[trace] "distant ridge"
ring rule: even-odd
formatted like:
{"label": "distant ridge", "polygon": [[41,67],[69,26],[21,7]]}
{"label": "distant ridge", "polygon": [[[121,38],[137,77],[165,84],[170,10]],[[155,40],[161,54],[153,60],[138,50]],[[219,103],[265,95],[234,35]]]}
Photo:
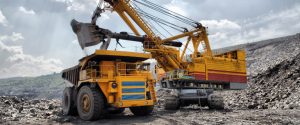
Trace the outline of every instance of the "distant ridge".
{"label": "distant ridge", "polygon": [[64,87],[63,80],[60,73],[55,73],[57,74],[52,74],[35,77],[16,77],[12,78],[0,79],[0,95],[8,95],[21,97],[28,98],[45,98],[49,99],[56,98],[60,98]]}

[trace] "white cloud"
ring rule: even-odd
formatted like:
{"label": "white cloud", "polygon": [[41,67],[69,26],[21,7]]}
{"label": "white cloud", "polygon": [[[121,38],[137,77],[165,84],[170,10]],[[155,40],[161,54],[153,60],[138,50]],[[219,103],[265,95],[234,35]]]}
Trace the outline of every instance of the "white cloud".
{"label": "white cloud", "polygon": [[68,4],[67,10],[70,11],[78,11],[85,12],[83,11],[89,12],[93,12],[93,11],[96,7],[98,3],[98,0],[55,0],[58,1],[64,2]]}
{"label": "white cloud", "polygon": [[[1,59],[0,66],[2,67],[0,70],[0,78],[14,77],[23,76],[35,76],[52,73],[55,72],[59,72],[63,69],[62,66],[63,65],[61,61],[57,59],[49,58],[45,58],[44,56],[40,56],[36,57],[32,55],[24,53],[23,48],[21,45],[12,45],[10,46],[3,43],[1,39],[0,40],[0,61]],[[22,37],[15,37],[19,35],[12,35],[17,39],[11,38],[6,38],[6,40],[18,40],[25,39]],[[14,33],[12,34],[16,34],[18,33]]]}
{"label": "white cloud", "polygon": [[265,15],[250,19],[241,22],[237,22],[225,19],[223,20],[206,20],[200,21],[203,25],[208,27],[209,37],[213,48],[219,48],[229,46],[246,43],[258,41],[266,39],[274,38],[289,35],[291,35],[300,31],[300,5],[295,5],[295,6],[277,13],[271,12]]}
{"label": "white cloud", "polygon": [[210,29],[219,30],[237,30],[241,29],[241,26],[235,22],[227,20],[228,19],[224,19],[222,20],[204,20],[200,21],[203,25],[210,28]]}
{"label": "white cloud", "polygon": [[74,44],[79,45],[79,43],[77,39],[75,39],[70,43]]}
{"label": "white cloud", "polygon": [[185,2],[180,0],[181,1],[177,0],[172,0],[170,3],[165,5],[166,8],[172,11],[180,14],[184,16],[187,16],[187,14],[185,10],[184,11],[185,7],[189,4]]}
{"label": "white cloud", "polygon": [[35,15],[35,11],[31,10],[28,10],[22,6],[20,6],[19,9],[19,11],[24,12],[22,13],[28,14]]}
{"label": "white cloud", "polygon": [[14,43],[12,44],[17,43],[18,43],[22,40],[24,40],[24,38],[22,34],[20,33],[13,32],[11,35],[6,35],[0,36],[0,41],[4,41],[2,42],[9,43],[7,42],[12,43]]}
{"label": "white cloud", "polygon": [[73,2],[72,4],[71,2],[71,5],[67,7],[67,10],[70,11],[84,11],[86,8],[87,7],[83,4],[81,4],[77,2]]}
{"label": "white cloud", "polygon": [[3,14],[1,10],[0,11],[0,24],[4,25],[2,26],[7,26],[7,20],[5,16]]}
{"label": "white cloud", "polygon": [[[231,41],[232,37],[238,33],[241,32],[242,26],[236,22],[228,20],[229,19],[225,19],[221,20],[203,20],[199,22],[204,25],[206,27],[208,27],[208,32],[210,41],[212,45],[212,48],[218,48],[234,44],[235,43],[241,43],[235,39],[234,41]],[[226,43],[230,40],[230,44]]]}
{"label": "white cloud", "polygon": [[65,2],[63,3],[68,2],[73,1],[71,0],[51,0],[53,1],[60,2]]}
{"label": "white cloud", "polygon": [[1,40],[0,42],[0,50],[4,52],[12,53],[17,54],[21,54],[22,52],[23,51],[21,46],[9,46],[5,45]]}

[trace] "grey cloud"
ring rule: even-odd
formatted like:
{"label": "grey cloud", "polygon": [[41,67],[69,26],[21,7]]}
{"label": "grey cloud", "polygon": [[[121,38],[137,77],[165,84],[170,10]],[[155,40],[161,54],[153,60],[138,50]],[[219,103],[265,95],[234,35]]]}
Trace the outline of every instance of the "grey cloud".
{"label": "grey cloud", "polygon": [[[212,44],[213,44],[217,45],[214,47],[218,48],[233,45],[251,42],[278,37],[294,34],[299,32],[300,24],[299,19],[300,21],[300,4],[297,4],[292,7],[288,9],[284,10],[281,11],[277,13],[271,12],[263,16],[260,16],[256,18],[254,18],[245,22],[237,22],[237,26],[238,25],[242,26],[240,30],[226,30],[228,31],[220,30],[210,30],[211,35],[209,37],[211,38]],[[208,24],[209,27],[212,27],[212,29],[217,28],[210,25]],[[222,28],[220,24],[218,29]]]}
{"label": "grey cloud", "polygon": [[299,1],[293,0],[250,0],[252,1],[244,0],[189,0],[183,1],[188,3],[188,5],[184,6],[183,5],[185,4],[180,4],[180,0],[175,0],[173,1],[178,1],[178,6],[184,8],[182,9],[186,10],[190,17],[197,20],[212,19],[219,20],[224,19],[235,20],[243,20],[249,18],[254,18],[260,15],[262,15],[270,12],[271,11],[275,12],[275,13],[285,9],[289,8],[296,3],[299,3]]}

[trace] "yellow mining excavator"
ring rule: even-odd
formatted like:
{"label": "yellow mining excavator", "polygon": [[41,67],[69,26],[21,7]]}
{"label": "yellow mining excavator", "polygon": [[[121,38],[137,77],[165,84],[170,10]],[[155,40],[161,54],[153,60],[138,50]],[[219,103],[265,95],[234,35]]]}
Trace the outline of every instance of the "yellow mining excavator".
{"label": "yellow mining excavator", "polygon": [[[80,60],[79,65],[63,71],[63,77],[69,85],[64,91],[63,108],[65,114],[73,114],[76,108],[80,117],[85,120],[93,120],[98,118],[109,112],[122,112],[125,108],[129,108],[136,115],[146,115],[152,112],[153,106],[156,101],[154,86],[155,81],[149,70],[145,70],[143,61],[151,57],[157,60],[158,65],[166,72],[159,82],[161,87],[172,90],[167,97],[165,105],[165,109],[172,110],[178,109],[183,106],[195,104],[215,109],[223,109],[223,101],[222,97],[213,94],[213,90],[232,89],[242,89],[246,87],[246,75],[245,50],[237,50],[228,52],[218,53],[212,51],[209,42],[206,28],[200,23],[192,20],[188,18],[147,0],[100,0],[99,4],[93,14],[91,23],[81,23],[74,20],[71,23],[73,30],[77,35],[79,43],[82,48],[102,43],[101,47],[95,53]],[[96,26],[96,20],[107,10],[114,11],[122,18],[135,35],[130,35],[127,32],[115,33],[109,30]],[[119,40],[125,40],[134,41],[142,43],[145,53],[123,52],[106,50],[110,43],[111,39],[115,39],[120,46]],[[163,25],[181,32],[177,35],[173,35],[166,37],[153,26],[157,22],[156,26]],[[173,18],[192,27],[189,29],[173,23]],[[162,19],[160,15],[167,15],[170,19]],[[153,10],[157,13],[147,13],[146,10]],[[162,27],[169,35],[171,30],[167,30]],[[179,42],[183,39],[187,40],[184,42]],[[187,53],[188,49],[192,53]],[[189,49],[192,45],[192,51]]]}
{"label": "yellow mining excavator", "polygon": [[[172,89],[172,93],[168,97],[165,105],[165,109],[177,109],[182,106],[193,104],[196,104],[212,108],[223,109],[223,102],[222,97],[213,94],[213,89],[242,89],[247,87],[245,55],[245,50],[238,50],[220,53],[212,51],[208,38],[207,32],[207,28],[200,23],[152,2],[148,0],[105,0],[100,2],[103,6],[98,6],[95,12],[99,11],[103,12],[107,9],[114,11],[120,16],[133,32],[137,36],[141,36],[140,30],[145,34],[144,36],[143,47],[145,51],[151,53],[152,57],[157,60],[158,65],[166,72],[164,77],[160,81],[161,86],[164,88]],[[163,39],[157,32],[154,32],[155,29],[151,23],[152,22],[167,26],[176,30],[181,29],[181,33]],[[167,20],[172,20],[175,19],[191,26],[192,28],[190,29],[177,25]],[[180,51],[181,42],[177,42],[182,39],[186,39],[186,41],[182,51]],[[191,45],[193,50],[191,54],[186,53]],[[162,19],[160,15],[167,15],[169,19]],[[147,13],[146,10],[154,10],[154,13]],[[201,45],[203,51],[199,51]]]}

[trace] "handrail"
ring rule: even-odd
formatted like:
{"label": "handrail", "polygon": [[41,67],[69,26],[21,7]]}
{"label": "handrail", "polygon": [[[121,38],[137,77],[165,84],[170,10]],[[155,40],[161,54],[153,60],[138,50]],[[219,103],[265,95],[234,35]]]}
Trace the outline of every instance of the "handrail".
{"label": "handrail", "polygon": [[[118,63],[115,65],[88,65],[84,71],[86,72],[86,76],[87,76],[85,80],[90,79],[96,79],[105,78],[110,79],[108,78],[113,78],[116,76],[132,76],[141,75],[141,73],[146,71],[150,71],[150,69],[149,65],[145,65],[144,63],[126,63],[120,62],[122,63]],[[110,69],[109,71],[105,71],[102,69]]]}

